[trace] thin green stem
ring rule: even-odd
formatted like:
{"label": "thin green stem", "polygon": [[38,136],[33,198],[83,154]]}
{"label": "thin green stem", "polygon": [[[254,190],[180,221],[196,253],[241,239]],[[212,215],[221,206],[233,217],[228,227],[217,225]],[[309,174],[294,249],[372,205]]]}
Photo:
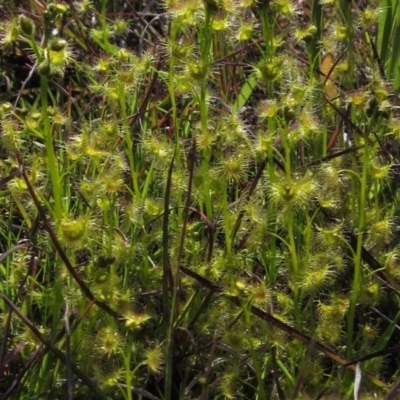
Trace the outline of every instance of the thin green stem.
{"label": "thin green stem", "polygon": [[347,355],[350,359],[353,355],[353,342],[354,336],[355,310],[357,301],[361,286],[362,278],[362,251],[363,239],[365,224],[365,212],[367,196],[367,177],[369,158],[369,144],[364,144],[363,170],[362,174],[359,194],[358,217],[358,226],[357,239],[356,256],[354,260],[354,275],[348,317],[348,326],[347,339],[348,337]]}
{"label": "thin green stem", "polygon": [[41,101],[44,129],[45,143],[47,155],[47,162],[51,180],[56,222],[58,225],[62,218],[62,194],[60,177],[58,164],[54,149],[53,137],[51,127],[49,116],[47,112],[48,106],[48,100],[47,96],[48,88],[48,82],[47,77],[41,76]]}

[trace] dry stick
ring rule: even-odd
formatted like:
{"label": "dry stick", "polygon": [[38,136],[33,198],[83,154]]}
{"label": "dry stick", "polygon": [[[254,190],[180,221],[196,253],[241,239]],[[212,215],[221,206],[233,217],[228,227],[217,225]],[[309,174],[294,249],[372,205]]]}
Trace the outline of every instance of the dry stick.
{"label": "dry stick", "polygon": [[[268,162],[268,157],[266,157],[261,163],[257,172],[253,180],[252,181],[246,197],[246,200],[250,200],[251,197],[255,190],[258,183],[262,176],[264,170]],[[238,231],[244,215],[246,210],[242,209],[239,215],[231,234],[232,238],[233,241]]]}
{"label": "dry stick", "polygon": [[[399,294],[400,290],[400,286],[388,273],[382,266],[363,245],[361,251],[361,256],[364,262],[366,262],[376,273],[376,275],[380,277],[383,284],[396,293]],[[355,235],[351,232],[344,232],[344,236],[354,250],[357,246],[357,239]],[[328,213],[327,210],[321,209],[322,212],[326,219],[333,223],[338,220]]]}
{"label": "dry stick", "polygon": [[[191,201],[192,186],[194,173],[194,169],[196,156],[196,138],[197,137],[193,136],[192,145],[192,154],[190,162],[189,172],[188,193],[187,191],[186,205],[184,209],[183,222],[179,248],[177,260],[177,265],[180,265],[183,256],[185,239],[186,237],[186,233],[189,216],[189,213]],[[178,274],[177,272],[176,276],[176,280],[175,285],[177,285]],[[178,286],[177,289],[178,291]]]}
{"label": "dry stick", "polygon": [[[346,113],[342,112],[338,107],[336,107],[328,97],[325,92],[324,90],[323,92],[324,96],[329,105],[333,108],[335,112],[341,116],[342,120],[346,122],[353,129],[364,139],[371,145],[373,145],[373,143],[361,129],[356,125],[347,117]],[[347,51],[347,47],[339,56],[335,62],[334,62],[325,78],[323,85],[325,87],[326,84],[334,70],[337,65],[343,57]]]}
{"label": "dry stick", "polygon": [[[341,119],[339,123],[336,127],[327,145],[327,149],[328,151],[332,148],[335,143],[338,136],[343,126],[343,119]],[[348,106],[346,111],[346,115],[348,115],[350,108],[350,106]]]}
{"label": "dry stick", "polygon": [[[376,272],[376,276],[387,288],[391,289],[395,293],[400,295],[400,285],[386,272],[382,266],[363,245],[361,251],[361,256],[364,261]],[[344,232],[346,239],[350,244],[353,249],[355,249],[357,245],[357,240],[355,236],[352,232]],[[320,209],[325,218],[331,222],[336,222],[338,219],[333,215],[325,209]],[[282,171],[283,167],[277,164]]]}
{"label": "dry stick", "polygon": [[[330,348],[319,342],[315,341],[310,337],[304,334],[274,317],[266,312],[256,307],[251,305],[248,310],[254,315],[265,321],[271,325],[281,330],[304,343],[309,345],[314,342],[315,349],[320,351],[333,360],[344,366],[344,365],[348,364],[348,360],[343,357]],[[236,305],[240,307],[242,303],[239,297],[225,294],[224,289],[189,269],[185,267],[181,266],[180,269],[184,274],[195,280],[203,286],[214,292],[219,294]],[[378,387],[386,388],[389,386],[372,375],[365,372],[364,376]],[[346,368],[355,372],[356,368],[354,365],[347,365]]]}
{"label": "dry stick", "polygon": [[[248,201],[254,192],[258,183],[267,164],[269,158],[265,158],[261,163],[256,175],[252,181],[247,195],[245,196]],[[213,291],[210,291],[204,299],[197,312],[188,326],[192,328],[197,321],[201,314],[213,295]],[[207,258],[207,262],[211,262],[213,243],[213,238],[218,218],[217,216],[216,221],[210,230],[210,236],[208,257]],[[232,232],[232,238],[234,238],[240,226],[244,213],[242,210]]]}
{"label": "dry stick", "polygon": [[173,289],[174,285],[174,279],[169,261],[168,253],[169,235],[169,202],[170,198],[171,184],[173,167],[175,160],[174,156],[169,167],[167,182],[165,191],[164,206],[163,223],[162,228],[163,232],[162,243],[163,254],[162,258],[163,270],[162,284],[163,292],[163,322],[166,335],[167,337],[170,318],[170,313],[168,293],[169,288]]}
{"label": "dry stick", "polygon": [[[14,390],[21,380],[25,374],[32,366],[36,362],[47,354],[50,349],[44,347],[43,343],[40,344],[28,361],[18,373],[11,384],[6,393],[8,398]],[[79,318],[76,317],[78,310],[74,309],[69,317],[69,322],[70,326],[74,321],[74,325],[72,327],[71,334],[74,332],[80,323],[90,310],[94,304],[93,300],[92,302],[88,304],[88,305]],[[66,332],[65,325],[61,330],[56,337],[54,341],[54,346],[62,339]]]}
{"label": "dry stick", "polygon": [[318,395],[315,400],[319,400],[323,398],[322,397],[328,389],[328,387],[325,387]]}
{"label": "dry stick", "polygon": [[[352,147],[342,150],[330,154],[325,157],[312,161],[308,163],[307,167],[318,165],[336,158],[341,156],[355,152],[359,150],[361,148],[358,146],[354,146],[356,147]],[[304,167],[301,167],[297,169],[300,169]]]}
{"label": "dry stick", "polygon": [[[210,221],[205,214],[193,207],[189,207],[189,209],[199,215],[206,225],[209,232],[210,233],[208,241],[208,255],[207,262],[210,262],[212,257],[213,241],[213,237],[214,233],[213,228],[214,230],[213,225]],[[163,217],[165,213],[163,212],[148,223],[147,222],[146,228],[148,227],[157,220]],[[176,209],[183,208],[185,208],[185,206],[181,206],[179,207],[173,207],[168,209],[168,213]]]}
{"label": "dry stick", "polygon": [[67,302],[65,313],[65,327],[64,325],[65,333],[65,347],[66,353],[65,351],[66,361],[66,376],[67,396],[68,400],[73,400],[72,379],[72,371],[71,352],[70,335],[71,337],[70,325],[68,315],[69,310],[69,306]]}
{"label": "dry stick", "polygon": [[381,78],[385,80],[386,78],[383,63],[382,65],[382,61],[379,55],[376,47],[374,43],[369,36],[368,31],[367,33],[369,42],[370,42],[373,52],[375,61],[377,62],[381,77]]}
{"label": "dry stick", "polygon": [[297,396],[300,392],[301,388],[303,385],[305,377],[307,373],[307,365],[311,357],[312,351],[313,353],[315,343],[315,339],[313,338],[312,337],[312,341],[309,345],[306,354],[306,358],[304,362],[304,364],[298,376],[297,377],[294,389],[292,396],[292,400],[296,400]]}
{"label": "dry stick", "polygon": [[138,13],[130,3],[129,0],[126,4],[129,6],[132,12],[145,29],[145,31],[146,31],[148,27],[151,34],[152,36],[156,38],[161,39],[162,37],[156,29],[152,27],[150,23],[149,23],[142,17],[143,13],[146,13],[149,7],[149,5],[147,5],[143,11],[144,12]]}
{"label": "dry stick", "polygon": [[36,61],[32,67],[26,79],[23,83],[20,90],[19,91],[16,99],[13,106],[13,111],[16,108],[21,96],[23,91],[31,79],[33,75],[36,70],[38,65],[38,61]]}
{"label": "dry stick", "polygon": [[220,339],[220,335],[218,329],[215,334],[214,340],[213,340],[209,358],[205,370],[205,384],[203,385],[203,389],[202,394],[200,398],[200,400],[207,400],[208,398],[209,381],[211,373],[214,356],[216,347],[217,344]]}
{"label": "dry stick", "polygon": [[2,395],[1,400],[7,400],[12,394],[17,387],[20,382],[25,374],[32,366],[41,352],[43,348],[43,343],[40,343],[36,350],[34,352],[31,356],[27,363],[20,369],[10,385],[4,394]]}
{"label": "dry stick", "polygon": [[[18,308],[15,305],[4,293],[0,292],[0,296],[5,302],[21,320],[34,334],[57,358],[65,364],[67,364],[67,359],[64,353],[61,351],[53,344],[38,330],[26,316],[22,314]],[[97,395],[99,399],[105,399],[105,397],[92,380],[87,377],[84,373],[73,364],[71,364],[71,368],[75,375],[79,378]]]}
{"label": "dry stick", "polygon": [[388,354],[399,353],[400,351],[400,345],[396,345],[373,353],[371,353],[367,355],[350,361],[346,364],[341,366],[343,367],[347,367],[348,365],[352,365],[360,363],[375,358],[388,355]]}
{"label": "dry stick", "polygon": [[0,189],[1,189],[6,185],[12,180],[16,177],[18,177],[20,176],[22,171],[21,168],[19,168],[13,172],[9,175],[7,177],[3,178],[0,179]]}
{"label": "dry stick", "polygon": [[[343,121],[344,121],[348,124],[350,128],[354,129],[369,145],[373,146],[374,143],[372,141],[361,129],[348,118],[347,113],[343,113],[339,108],[335,106],[324,91],[323,92],[325,99],[334,110],[341,116]],[[334,69],[344,55],[347,51],[347,47],[340,55],[330,69],[325,79],[323,86],[325,86],[328,80]],[[390,159],[387,151],[382,144],[375,131],[373,134],[379,146],[381,151],[384,155],[386,159]]]}
{"label": "dry stick", "polygon": [[[12,310],[10,310],[4,327],[3,334],[3,339],[1,344],[0,353],[0,374],[2,374],[3,369],[7,362],[6,352],[7,350],[7,340],[11,325]],[[30,260],[28,273],[24,277],[19,286],[14,301],[21,298],[21,294],[23,289],[24,288],[29,276],[32,274],[32,271],[36,262],[35,258],[37,253],[33,253]],[[14,251],[27,246],[21,244],[15,246],[4,253],[0,258],[1,262],[10,254]]]}
{"label": "dry stick", "polygon": [[[183,224],[181,233],[180,242],[177,259],[177,265],[179,266],[183,257],[186,235],[191,199],[192,188],[196,155],[196,138],[194,134],[192,142],[191,156],[189,170],[189,177],[187,197],[183,215]],[[171,330],[174,324],[173,321],[178,313],[178,300],[181,290],[181,285],[179,281],[179,270],[175,273],[174,279],[173,294],[172,307],[170,319],[170,328]]]}
{"label": "dry stick", "polygon": [[286,398],[283,390],[280,384],[279,379],[277,362],[276,355],[276,347],[272,346],[270,354],[271,355],[272,373],[273,378],[275,383],[279,399],[280,400],[286,400]]}
{"label": "dry stick", "polygon": [[[386,286],[391,289],[399,295],[400,289],[400,285],[385,271],[381,265],[363,245],[361,251],[361,256],[364,261],[375,271],[376,271],[377,277],[381,279]],[[357,240],[353,233],[349,232],[345,232],[346,239],[350,244],[353,249],[355,249],[357,245]],[[336,222],[338,220],[333,215],[326,210],[322,209],[321,210],[326,219],[332,222]],[[284,166],[274,156],[274,160],[277,166],[284,172]]]}
{"label": "dry stick", "polygon": [[[90,99],[88,103],[86,105],[83,111],[81,112],[79,117],[76,123],[76,126],[79,126],[80,123],[86,113],[89,109],[94,100],[98,97],[98,94],[96,92]],[[104,86],[106,82],[107,82],[109,78],[107,77],[103,83]]]}
{"label": "dry stick", "polygon": [[399,377],[387,393],[384,399],[385,400],[390,400],[398,398],[398,392],[400,388],[400,377]]}
{"label": "dry stick", "polygon": [[[389,318],[374,307],[372,306],[370,306],[370,309],[377,314],[382,318],[384,319],[391,324],[393,321]],[[394,325],[397,331],[400,332],[400,326],[396,324]],[[399,294],[400,296],[400,293]]]}
{"label": "dry stick", "polygon": [[[216,346],[218,345],[222,337],[218,330],[217,333],[211,343],[210,343],[203,347],[206,348],[212,346],[209,360],[208,364],[205,369],[205,382],[202,396],[199,400],[207,399],[208,393],[208,389],[211,372],[214,363],[211,360],[215,351]],[[242,309],[230,324],[229,323],[228,330],[229,332],[236,323],[237,323],[244,313]],[[244,365],[250,357],[248,356],[241,361],[240,365]],[[211,290],[208,294],[213,293]]]}
{"label": "dry stick", "polygon": [[[12,363],[13,358],[21,352],[28,344],[28,342],[27,341],[23,341],[18,344],[8,353],[4,359],[4,365],[7,366],[11,361]],[[5,368],[4,371],[1,371],[0,369],[0,376],[4,376],[6,375]]]}
{"label": "dry stick", "polygon": [[19,244],[12,247],[0,255],[0,264],[3,263],[8,256],[9,255],[18,250],[23,248],[27,248],[30,246],[26,243],[21,243],[23,244]]}
{"label": "dry stick", "polygon": [[130,116],[126,118],[131,119],[131,120],[129,124],[131,129],[132,128],[138,118],[142,116],[148,103],[153,89],[155,84],[158,77],[158,69],[161,67],[162,57],[160,57],[157,66],[155,67],[155,71],[151,81],[147,86],[147,88],[142,101],[140,105],[139,104],[139,109],[137,113],[131,116]]}
{"label": "dry stick", "polygon": [[46,229],[47,230],[54,245],[60,257],[66,266],[69,272],[80,288],[82,292],[89,300],[94,301],[97,306],[117,320],[125,319],[124,317],[103,302],[95,298],[89,288],[82,279],[73,266],[57,238],[55,233],[46,216],[45,212],[38,199],[26,173],[20,156],[18,153],[16,155],[20,166],[22,169],[22,175],[32,199],[33,200]]}

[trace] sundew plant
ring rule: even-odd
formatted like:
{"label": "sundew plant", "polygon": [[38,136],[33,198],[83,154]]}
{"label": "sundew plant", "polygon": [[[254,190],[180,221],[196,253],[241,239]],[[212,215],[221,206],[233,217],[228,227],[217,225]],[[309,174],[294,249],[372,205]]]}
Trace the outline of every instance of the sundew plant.
{"label": "sundew plant", "polygon": [[297,1],[283,0],[76,0],[4,0],[0,7],[0,399],[7,399],[351,399],[395,399],[400,385],[398,354],[400,303],[399,179],[400,137],[400,4],[395,0],[350,1],[346,0]]}

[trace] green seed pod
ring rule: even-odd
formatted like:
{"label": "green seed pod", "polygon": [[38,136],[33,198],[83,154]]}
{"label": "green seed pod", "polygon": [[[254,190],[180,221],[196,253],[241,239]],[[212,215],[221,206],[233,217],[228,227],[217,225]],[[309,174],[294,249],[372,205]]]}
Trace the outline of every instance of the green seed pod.
{"label": "green seed pod", "polygon": [[59,14],[64,14],[66,13],[68,9],[66,5],[64,4],[56,4],[55,7],[55,11]]}
{"label": "green seed pod", "polygon": [[34,121],[36,121],[40,120],[40,119],[42,116],[42,114],[38,112],[36,112],[32,114],[31,117]]}
{"label": "green seed pod", "polygon": [[290,122],[296,119],[296,115],[295,111],[291,108],[287,106],[284,106],[282,110],[282,116],[286,122]]}
{"label": "green seed pod", "polygon": [[240,281],[236,281],[235,283],[235,287],[237,288],[239,292],[241,292],[245,291],[246,288],[246,284],[244,282]]}
{"label": "green seed pod", "polygon": [[49,46],[50,50],[53,51],[57,52],[61,51],[65,49],[67,45],[67,41],[63,39],[58,38],[54,38],[54,39],[50,41]]}
{"label": "green seed pod", "polygon": [[375,95],[377,99],[381,100],[385,100],[389,95],[388,91],[384,88],[379,88],[374,91],[374,95]]}
{"label": "green seed pod", "polygon": [[291,187],[290,185],[287,185],[283,186],[281,193],[282,198],[286,201],[290,201],[293,200],[294,196],[295,196],[295,192]]}
{"label": "green seed pod", "polygon": [[307,29],[308,34],[313,36],[316,35],[316,34],[318,30],[316,26],[315,25],[311,25],[308,29],[308,31]]}
{"label": "green seed pod", "polygon": [[34,32],[35,28],[35,26],[32,20],[29,18],[23,15],[21,15],[19,19],[19,26],[22,33],[27,36],[31,36]]}
{"label": "green seed pod", "polygon": [[66,219],[61,222],[60,229],[61,236],[63,240],[67,243],[75,243],[80,241],[84,236],[86,232],[86,220],[82,219],[74,220]]}
{"label": "green seed pod", "polygon": [[119,61],[127,61],[129,58],[129,54],[127,50],[125,49],[120,49],[119,51],[118,49],[117,57]]}
{"label": "green seed pod", "polygon": [[52,67],[50,73],[49,78],[54,79],[59,79],[63,78],[64,74],[63,69],[59,67]]}
{"label": "green seed pod", "polygon": [[344,40],[347,36],[348,38],[348,31],[347,27],[338,27],[336,31],[336,37],[340,40]]}
{"label": "green seed pod", "polygon": [[58,14],[57,13],[57,5],[52,3],[48,5],[47,10],[46,9],[47,14],[52,15]]}
{"label": "green seed pod", "polygon": [[377,110],[379,105],[378,101],[376,97],[372,97],[369,101],[368,103],[368,107],[366,111],[366,115],[369,117],[372,117]]}
{"label": "green seed pod", "polygon": [[205,5],[205,7],[210,14],[213,14],[217,12],[218,10],[218,5],[216,1],[214,0],[203,0]]}
{"label": "green seed pod", "polygon": [[196,63],[198,64],[190,64],[189,67],[189,73],[191,77],[192,78],[196,80],[202,80],[206,78],[208,73],[208,66],[204,64],[200,63]]}
{"label": "green seed pod", "polygon": [[7,112],[11,110],[12,108],[12,104],[8,102],[7,103],[3,103],[1,106],[2,112]]}
{"label": "green seed pod", "polygon": [[97,266],[100,268],[106,268],[108,267],[116,261],[116,258],[112,256],[108,256],[100,255],[97,260]]}
{"label": "green seed pod", "polygon": [[264,12],[268,7],[270,2],[269,0],[260,0],[255,3],[255,7],[256,11],[260,13],[260,12]]}
{"label": "green seed pod", "polygon": [[253,26],[249,25],[242,25],[238,35],[238,39],[241,41],[246,41],[251,39],[253,32]]}
{"label": "green seed pod", "polygon": [[47,110],[47,114],[51,117],[55,116],[57,112],[53,107],[48,107]]}
{"label": "green seed pod", "polygon": [[277,58],[276,58],[272,60],[262,59],[257,65],[257,69],[258,73],[263,80],[269,83],[276,81],[280,76],[281,74],[281,62],[282,61]]}
{"label": "green seed pod", "polygon": [[38,69],[39,74],[46,77],[49,77],[51,73],[51,65],[49,61],[48,60],[44,60],[39,64]]}
{"label": "green seed pod", "polygon": [[95,275],[95,279],[94,279],[97,284],[102,284],[108,281],[109,279],[109,275],[108,273],[101,270],[98,270]]}
{"label": "green seed pod", "polygon": [[24,108],[16,108],[15,110],[15,114],[20,117],[23,118],[27,116],[28,112],[28,110]]}

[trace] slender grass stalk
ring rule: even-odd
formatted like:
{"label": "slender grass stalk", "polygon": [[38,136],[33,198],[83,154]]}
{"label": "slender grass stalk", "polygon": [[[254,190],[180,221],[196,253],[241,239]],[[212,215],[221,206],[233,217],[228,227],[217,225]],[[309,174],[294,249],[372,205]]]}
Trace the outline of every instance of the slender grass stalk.
{"label": "slender grass stalk", "polygon": [[48,167],[51,179],[54,204],[55,215],[57,223],[61,221],[63,212],[62,203],[62,197],[60,177],[58,164],[54,149],[53,134],[51,128],[49,117],[47,112],[48,106],[47,94],[48,90],[48,81],[46,77],[41,77],[41,102],[44,126],[44,132],[48,164]]}
{"label": "slender grass stalk", "polygon": [[[40,78],[40,96],[41,110],[43,121],[43,136],[45,139],[45,144],[47,156],[47,164],[52,186],[52,191],[54,202],[54,207],[56,222],[58,225],[61,221],[63,212],[62,201],[62,187],[57,158],[54,149],[54,142],[52,129],[48,111],[49,106],[48,99],[49,88],[48,83],[48,78],[42,75]],[[39,48],[33,35],[30,38],[30,43],[37,59],[42,62],[43,57]],[[45,23],[44,29],[43,46],[46,46],[48,39],[48,27]]]}
{"label": "slender grass stalk", "polygon": [[[261,366],[257,356],[257,352],[252,342],[250,340],[249,344],[251,357],[252,357],[252,363],[255,370],[257,382],[257,400],[265,400],[267,399],[264,387],[262,375],[263,375]],[[251,312],[249,312],[247,304],[243,304],[243,313],[246,325],[249,332],[251,331],[252,325],[253,322],[251,318],[252,316]]]}
{"label": "slender grass stalk", "polygon": [[130,129],[127,116],[126,108],[127,99],[125,98],[124,87],[122,84],[117,85],[120,105],[120,110],[122,115],[122,119],[124,124],[124,131],[125,133],[124,138],[126,143],[127,149],[127,153],[129,161],[130,173],[132,181],[133,190],[137,199],[141,198],[141,194],[138,181],[138,175],[135,156],[135,148],[134,143]]}
{"label": "slender grass stalk", "polygon": [[[174,300],[176,295],[174,296],[171,303],[169,299],[169,288],[176,283],[170,267],[168,256],[169,217],[169,205],[171,186],[172,171],[174,163],[174,159],[173,159],[170,166],[166,190],[165,194],[164,207],[163,240],[163,317],[164,333],[166,340],[166,354],[165,377],[164,395],[166,400],[171,400],[172,380],[172,343],[174,332],[172,321],[174,317],[173,313],[175,308]],[[177,289],[175,286],[171,288],[175,294]],[[179,268],[175,274],[175,275],[179,275]]]}
{"label": "slender grass stalk", "polygon": [[312,9],[312,17],[311,17],[313,25],[317,28],[316,34],[312,37],[312,41],[308,45],[308,55],[309,63],[311,70],[311,75],[314,70],[315,65],[318,64],[317,61],[318,55],[320,51],[320,41],[323,29],[323,7],[322,3],[318,2],[313,2]]}
{"label": "slender grass stalk", "polygon": [[127,352],[122,354],[125,363],[125,367],[126,373],[125,371],[126,376],[125,381],[126,381],[127,389],[125,393],[124,391],[124,397],[128,400],[132,400],[132,393],[130,389],[134,375],[134,371],[131,371],[131,367],[132,347],[135,345],[132,343],[129,344],[131,345],[127,347]]}
{"label": "slender grass stalk", "polygon": [[268,8],[268,2],[264,2],[260,4],[257,10],[259,14],[262,26],[263,41],[266,48],[266,55],[267,59],[271,59],[273,55],[273,48],[274,50],[273,42],[273,38],[272,29],[269,19],[267,10]]}
{"label": "slender grass stalk", "polygon": [[348,340],[347,355],[350,359],[353,355],[353,348],[355,316],[355,310],[362,283],[362,254],[363,238],[365,227],[365,210],[368,191],[367,190],[367,176],[369,161],[369,144],[364,144],[363,167],[359,192],[358,219],[357,244],[356,255],[354,261],[354,273],[351,298],[350,299],[350,306],[348,316],[348,325],[347,336]]}

